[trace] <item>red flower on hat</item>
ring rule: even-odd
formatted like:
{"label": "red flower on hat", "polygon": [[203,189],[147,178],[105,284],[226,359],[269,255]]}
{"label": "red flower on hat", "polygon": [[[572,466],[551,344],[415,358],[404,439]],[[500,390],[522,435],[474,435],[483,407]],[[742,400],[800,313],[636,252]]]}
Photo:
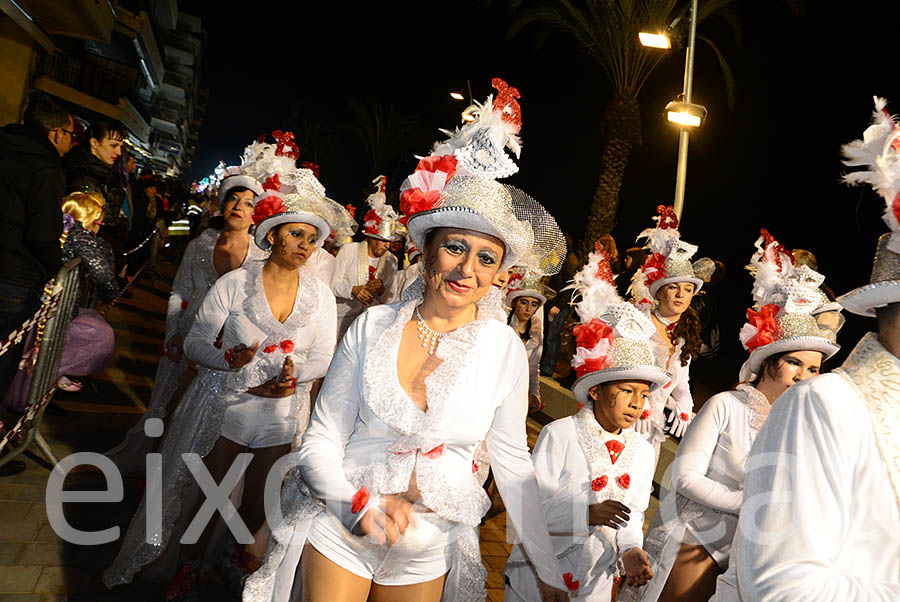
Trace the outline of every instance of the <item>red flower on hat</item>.
{"label": "red flower on hat", "polygon": [[378,234],[378,227],[383,220],[376,212],[375,210],[370,210],[365,214],[364,221],[364,232],[371,234]]}
{"label": "red flower on hat", "polygon": [[491,84],[498,91],[497,96],[492,105],[492,110],[501,113],[501,119],[514,127],[514,133],[519,133],[522,123],[521,109],[517,100],[521,95],[517,88],[509,86],[505,81],[500,78],[493,78]]}
{"label": "red flower on hat", "polygon": [[594,276],[614,285],[615,283],[614,277],[609,260],[609,256],[600,242],[595,242],[595,251],[601,256]]}
{"label": "red flower on hat", "polygon": [[581,347],[587,349],[592,349],[602,340],[607,340],[611,346],[614,339],[613,329],[604,321],[595,317],[590,323],[583,325],[576,325],[573,329],[573,333],[576,339],[577,347]]}
{"label": "red flower on hat", "polygon": [[351,204],[347,204],[345,207],[350,215],[351,217],[355,218],[356,211],[356,207],[355,206]]}
{"label": "red flower on hat", "polygon": [[659,214],[658,228],[662,229],[666,229],[670,228],[677,229],[678,225],[678,218],[674,210],[673,206],[658,205],[657,210],[658,216]]}
{"label": "red flower on hat", "polygon": [[273,196],[269,196],[257,202],[252,218],[254,223],[258,224],[268,217],[286,211],[286,207],[283,201],[280,197]]}
{"label": "red flower on hat", "polygon": [[523,274],[516,272],[510,274],[510,276],[506,286],[507,291],[511,292],[516,291],[520,289],[523,281]]}
{"label": "red flower on hat", "polygon": [[630,486],[630,475],[627,473],[625,473],[617,477],[616,481],[620,488],[624,489],[628,489]]}
{"label": "red flower on hat", "polygon": [[756,333],[744,344],[748,350],[752,351],[761,346],[766,345],[774,341],[778,330],[778,326],[776,318],[780,310],[779,306],[773,303],[762,306],[758,312],[750,308],[747,311],[748,322],[752,327],[756,329]]}
{"label": "red flower on hat", "polygon": [[563,575],[563,579],[567,588],[572,591],[577,590],[580,586],[580,581],[574,580],[573,573],[566,573]]}
{"label": "red flower on hat", "polygon": [[264,181],[262,186],[264,190],[271,191],[280,191],[280,178],[279,174],[275,173]]}
{"label": "red flower on hat", "polygon": [[608,483],[608,475],[603,475],[600,477],[596,478],[591,481],[591,489],[596,492],[600,491],[606,487]]}
{"label": "red flower on hat", "polygon": [[352,496],[351,503],[351,512],[355,514],[361,511],[367,504],[370,498],[369,493],[365,485],[364,485]]}
{"label": "red flower on hat", "polygon": [[440,191],[435,190],[424,192],[419,188],[413,188],[402,191],[400,198],[399,210],[407,216],[411,216],[417,213],[435,208],[440,202]]}
{"label": "red flower on hat", "polygon": [[449,181],[455,173],[458,163],[457,157],[450,155],[444,155],[442,156],[431,156],[423,158],[416,167],[416,171],[424,171],[435,172],[440,171],[447,174],[446,180]]}
{"label": "red flower on hat", "polygon": [[[781,256],[786,255],[789,259],[792,265],[796,264],[792,251],[788,250],[783,244],[777,244],[774,248],[774,259],[780,273],[782,270],[782,261]],[[773,243],[778,243],[765,227],[760,231],[764,241],[764,248],[768,248]]]}
{"label": "red flower on hat", "polygon": [[[284,132],[280,130],[272,131],[272,135],[277,141],[275,156],[284,156],[296,160],[299,156],[299,146],[294,141],[294,134],[291,132]],[[283,150],[286,146],[289,150],[287,151]]]}
{"label": "red flower on hat", "polygon": [[301,164],[301,168],[303,168],[311,170],[316,178],[320,177],[319,176],[319,167],[317,164],[307,161],[303,161]]}
{"label": "red flower on hat", "polygon": [[659,253],[654,253],[647,258],[641,270],[645,277],[645,286],[648,286],[654,282],[664,277],[665,273],[665,263],[666,257]]}
{"label": "red flower on hat", "polygon": [[284,353],[289,354],[293,352],[295,347],[294,348],[294,344],[291,340],[287,339],[280,342],[279,345]]}
{"label": "red flower on hat", "polygon": [[582,364],[574,367],[577,376],[580,377],[588,373],[603,369],[606,363],[606,356],[596,358],[586,358]]}

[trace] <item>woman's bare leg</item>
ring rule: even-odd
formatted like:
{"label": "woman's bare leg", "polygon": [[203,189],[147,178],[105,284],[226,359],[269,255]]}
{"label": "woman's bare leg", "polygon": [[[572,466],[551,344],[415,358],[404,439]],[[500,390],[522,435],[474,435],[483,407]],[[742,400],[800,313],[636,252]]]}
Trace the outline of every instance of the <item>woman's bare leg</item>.
{"label": "woman's bare leg", "polygon": [[682,544],[665,586],[659,598],[659,602],[686,602],[696,600],[708,600],[715,592],[717,577],[721,572],[717,564],[702,545]]}
{"label": "woman's bare leg", "polygon": [[337,600],[344,602],[366,602],[372,584],[370,580],[355,575],[326,558],[307,542],[303,549],[300,562],[301,578],[302,602],[333,602]]}
{"label": "woman's bare leg", "polygon": [[[254,456],[245,474],[243,494],[239,512],[247,527],[251,533],[256,533],[266,521],[265,499],[264,492],[266,481],[270,470],[277,460],[290,452],[290,444],[276,446],[250,449]],[[280,496],[276,496],[275,502],[280,504]],[[278,483],[278,491],[280,492],[282,484]]]}
{"label": "woman's bare leg", "polygon": [[440,602],[446,575],[430,581],[411,585],[399,586],[384,586],[373,583],[368,600],[370,602],[395,602],[401,600],[405,602]]}
{"label": "woman's bare leg", "polygon": [[[220,436],[213,449],[204,459],[204,463],[216,483],[220,483],[230,467],[239,454],[245,451],[246,447]],[[185,556],[195,561],[200,559],[205,552],[217,522],[218,514],[214,514],[213,518],[205,527],[200,537],[196,543],[183,545],[182,550]],[[191,517],[198,511],[206,497],[201,493],[194,508],[190,509]]]}

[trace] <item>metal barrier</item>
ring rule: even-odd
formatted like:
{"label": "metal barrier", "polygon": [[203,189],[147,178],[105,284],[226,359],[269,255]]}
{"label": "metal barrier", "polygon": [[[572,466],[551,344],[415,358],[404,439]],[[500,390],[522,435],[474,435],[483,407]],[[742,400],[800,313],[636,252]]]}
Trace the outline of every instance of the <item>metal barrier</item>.
{"label": "metal barrier", "polygon": [[45,409],[56,389],[59,367],[71,320],[77,303],[80,259],[76,258],[65,264],[57,274],[50,297],[52,300],[59,294],[59,301],[51,311],[45,323],[42,335],[35,343],[38,347],[37,357],[27,399],[26,411],[13,427],[0,440],[0,450],[13,438],[21,434],[23,440],[19,445],[10,446],[10,452],[0,457],[0,467],[25,452],[34,442],[46,458],[55,466],[58,462],[39,430]]}

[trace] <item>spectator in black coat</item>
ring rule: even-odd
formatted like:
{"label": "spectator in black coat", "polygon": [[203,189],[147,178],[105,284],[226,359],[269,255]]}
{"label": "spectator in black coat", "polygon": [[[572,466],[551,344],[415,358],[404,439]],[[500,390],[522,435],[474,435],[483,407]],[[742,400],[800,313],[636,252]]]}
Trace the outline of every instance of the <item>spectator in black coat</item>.
{"label": "spectator in black coat", "polygon": [[[65,182],[60,160],[73,146],[73,120],[71,114],[49,98],[41,95],[33,98],[23,116],[23,124],[10,124],[0,129],[0,221],[0,338],[6,337],[39,307],[41,293],[46,282],[55,275],[61,264],[60,237],[62,230],[61,200],[65,189]],[[22,352],[21,344],[0,355],[0,392],[6,391],[15,372]]]}

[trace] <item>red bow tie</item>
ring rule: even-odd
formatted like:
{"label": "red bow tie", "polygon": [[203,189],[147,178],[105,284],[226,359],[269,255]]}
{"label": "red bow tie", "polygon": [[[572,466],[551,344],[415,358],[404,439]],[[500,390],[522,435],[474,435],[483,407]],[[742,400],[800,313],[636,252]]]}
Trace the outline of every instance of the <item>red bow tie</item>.
{"label": "red bow tie", "polygon": [[605,444],[607,448],[610,455],[611,461],[614,465],[625,446],[624,444],[617,440],[608,440]]}

